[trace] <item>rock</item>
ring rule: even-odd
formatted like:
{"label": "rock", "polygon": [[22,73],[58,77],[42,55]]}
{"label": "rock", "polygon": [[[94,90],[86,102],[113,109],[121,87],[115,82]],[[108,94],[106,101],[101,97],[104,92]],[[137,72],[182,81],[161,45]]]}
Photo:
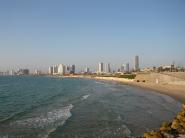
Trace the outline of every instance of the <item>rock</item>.
{"label": "rock", "polygon": [[169,127],[162,127],[161,126],[160,131],[170,131],[172,129]]}
{"label": "rock", "polygon": [[181,122],[181,125],[184,130],[185,130],[185,122]]}
{"label": "rock", "polygon": [[182,111],[178,114],[185,117],[185,111]]}
{"label": "rock", "polygon": [[168,133],[163,133],[163,137],[166,138],[174,138],[174,136]]}
{"label": "rock", "polygon": [[182,105],[183,109],[184,111],[185,109],[185,104]]}
{"label": "rock", "polygon": [[179,121],[176,119],[174,119],[172,123],[171,128],[177,130],[180,126]]}
{"label": "rock", "polygon": [[185,122],[185,117],[180,114],[178,114],[177,117],[178,120],[184,122]]}
{"label": "rock", "polygon": [[170,125],[168,122],[164,122],[161,127],[160,130],[161,131],[170,131],[171,130]]}
{"label": "rock", "polygon": [[160,128],[160,130],[156,131],[152,131],[145,133],[144,134],[144,138],[185,138],[185,104],[182,105],[183,110],[177,114],[176,118],[171,122],[170,123],[164,122]]}
{"label": "rock", "polygon": [[162,135],[158,132],[153,131],[145,133],[144,134],[144,138],[162,138]]}
{"label": "rock", "polygon": [[177,138],[185,138],[185,135],[179,135],[179,137]]}

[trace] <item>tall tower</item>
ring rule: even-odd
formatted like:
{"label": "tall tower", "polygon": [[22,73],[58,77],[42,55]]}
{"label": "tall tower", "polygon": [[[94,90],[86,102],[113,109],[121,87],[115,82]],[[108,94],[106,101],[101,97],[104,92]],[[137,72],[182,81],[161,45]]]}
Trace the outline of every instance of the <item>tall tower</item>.
{"label": "tall tower", "polygon": [[59,64],[58,67],[58,74],[61,75],[65,75],[66,68],[65,65],[61,64]]}
{"label": "tall tower", "polygon": [[103,68],[103,63],[101,61],[99,64],[99,68],[98,72],[101,73],[103,73],[104,69]]}
{"label": "tall tower", "polygon": [[52,75],[53,75],[53,66],[50,66],[49,69],[49,74]]}
{"label": "tall tower", "polygon": [[72,65],[71,68],[70,74],[71,72],[71,74],[75,74],[75,65]]}
{"label": "tall tower", "polygon": [[126,73],[129,73],[130,71],[129,67],[129,63],[126,63],[126,70],[125,68]]}
{"label": "tall tower", "polygon": [[135,71],[139,71],[139,56],[135,56]]}
{"label": "tall tower", "polygon": [[122,63],[120,70],[123,74],[125,70],[125,65],[123,64]]}
{"label": "tall tower", "polygon": [[106,73],[111,73],[111,70],[110,63],[107,63],[106,68]]}

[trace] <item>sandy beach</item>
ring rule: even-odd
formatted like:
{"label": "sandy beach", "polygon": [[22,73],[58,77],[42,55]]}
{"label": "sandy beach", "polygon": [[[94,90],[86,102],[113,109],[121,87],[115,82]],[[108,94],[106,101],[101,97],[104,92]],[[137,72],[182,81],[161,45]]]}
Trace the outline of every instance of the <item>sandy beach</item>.
{"label": "sandy beach", "polygon": [[[141,88],[153,90],[155,92],[156,92],[167,95],[177,100],[182,103],[184,103],[185,101],[185,87],[184,83],[185,83],[184,79],[180,79],[173,76],[167,76],[163,74],[153,73],[151,74],[140,74],[134,79],[130,79],[111,77],[95,77],[79,75],[69,76],[66,77],[73,78],[85,78],[98,80],[107,81],[111,81],[125,84],[134,86],[135,87],[139,87]],[[158,81],[158,83],[156,83],[156,78]]]}
{"label": "sandy beach", "polygon": [[153,90],[155,92],[159,92],[159,93],[167,95],[177,100],[182,103],[184,103],[185,101],[185,85],[171,84],[165,83],[161,83],[157,84],[153,82],[147,82],[145,79],[145,82],[141,81],[141,79],[138,83],[137,81],[137,77],[135,80],[131,80],[122,78],[106,77],[95,77],[95,79],[100,80],[113,81],[125,84],[131,85],[137,87],[141,87],[141,88]]}

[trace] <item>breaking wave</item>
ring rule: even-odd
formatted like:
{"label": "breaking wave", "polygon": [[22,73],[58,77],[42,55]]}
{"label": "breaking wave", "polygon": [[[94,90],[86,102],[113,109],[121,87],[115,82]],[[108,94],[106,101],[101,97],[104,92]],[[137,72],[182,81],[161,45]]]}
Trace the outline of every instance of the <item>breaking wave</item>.
{"label": "breaking wave", "polygon": [[71,117],[72,116],[71,112],[70,112],[73,107],[73,106],[71,103],[70,105],[63,107],[59,109],[55,109],[51,111],[41,115],[37,117],[29,118],[21,120],[18,120],[11,124],[13,126],[17,126],[19,129],[19,127],[30,128],[44,129],[48,132],[43,135],[46,135],[41,137],[48,137],[48,136],[51,132],[55,131],[57,127],[63,125],[67,119]]}
{"label": "breaking wave", "polygon": [[83,95],[81,99],[82,101],[87,99],[90,95],[85,95],[84,96]]}

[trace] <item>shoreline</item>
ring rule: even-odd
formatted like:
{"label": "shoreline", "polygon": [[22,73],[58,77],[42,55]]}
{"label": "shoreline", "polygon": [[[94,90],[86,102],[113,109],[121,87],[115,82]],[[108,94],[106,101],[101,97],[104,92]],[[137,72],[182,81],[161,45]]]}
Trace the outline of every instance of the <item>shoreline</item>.
{"label": "shoreline", "polygon": [[177,85],[164,84],[160,84],[145,82],[137,82],[133,79],[118,78],[114,77],[97,77],[78,75],[74,75],[76,76],[66,76],[63,78],[77,78],[97,80],[101,81],[114,82],[121,84],[128,85],[135,87],[137,87],[143,89],[151,90],[155,92],[169,96],[174,99],[180,102],[181,103],[185,103],[185,86]]}

